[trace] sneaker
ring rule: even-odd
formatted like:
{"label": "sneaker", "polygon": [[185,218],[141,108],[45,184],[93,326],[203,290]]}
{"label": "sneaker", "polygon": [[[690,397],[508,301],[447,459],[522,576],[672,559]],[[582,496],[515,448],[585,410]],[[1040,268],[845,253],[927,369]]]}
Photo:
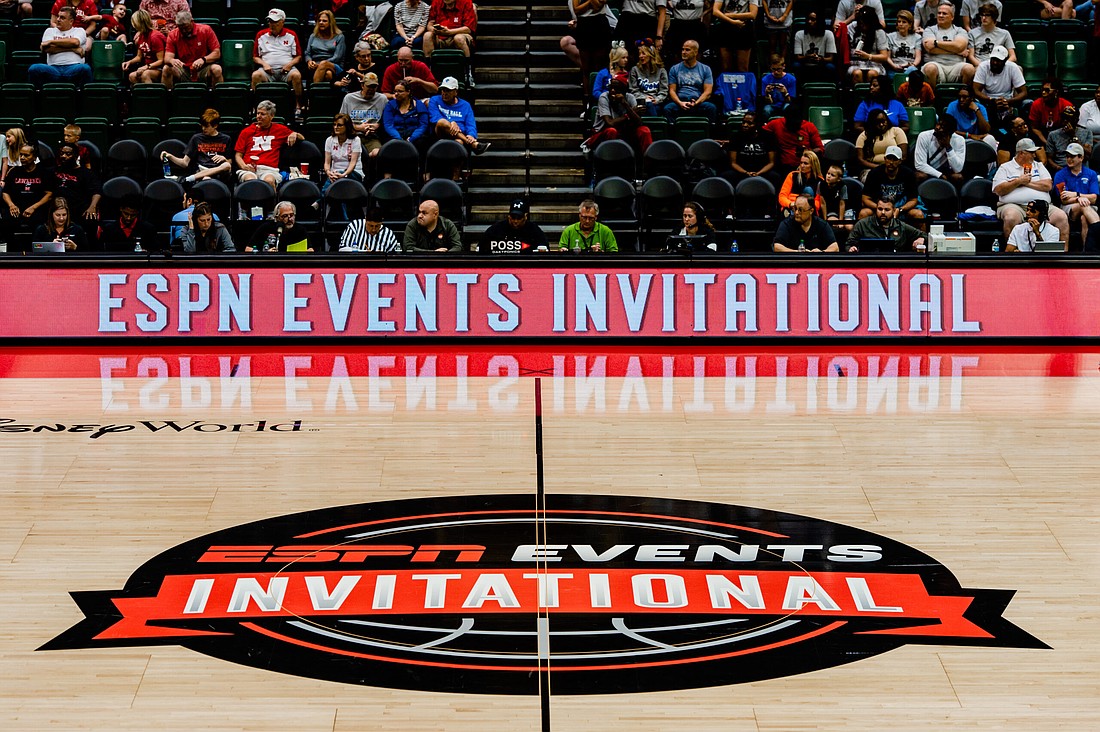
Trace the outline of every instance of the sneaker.
{"label": "sneaker", "polygon": [[476,155],[481,155],[487,152],[491,146],[492,142],[479,142],[477,146],[473,148],[473,153],[476,157]]}
{"label": "sneaker", "polygon": [[587,142],[582,142],[579,147],[582,154],[587,155],[591,153],[591,149]]}
{"label": "sneaker", "polygon": [[466,85],[468,89],[472,89],[476,88],[474,77],[472,72],[468,72],[466,79]]}

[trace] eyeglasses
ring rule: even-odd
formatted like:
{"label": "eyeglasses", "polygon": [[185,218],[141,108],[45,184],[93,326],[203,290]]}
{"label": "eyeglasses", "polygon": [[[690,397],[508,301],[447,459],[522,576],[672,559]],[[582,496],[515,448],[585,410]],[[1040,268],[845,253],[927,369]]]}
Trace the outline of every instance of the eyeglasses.
{"label": "eyeglasses", "polygon": [[811,208],[802,207],[794,206],[793,211],[797,213],[807,213],[811,212]]}
{"label": "eyeglasses", "polygon": [[1041,89],[1041,93],[1051,93],[1055,90],[1049,87],[1044,87],[1042,88]]}

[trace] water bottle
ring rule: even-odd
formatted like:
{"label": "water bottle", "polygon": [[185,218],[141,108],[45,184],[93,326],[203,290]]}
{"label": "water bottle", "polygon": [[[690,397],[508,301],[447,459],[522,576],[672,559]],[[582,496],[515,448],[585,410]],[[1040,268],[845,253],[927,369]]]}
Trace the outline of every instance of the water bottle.
{"label": "water bottle", "polygon": [[172,176],[171,166],[169,161],[167,152],[162,152],[161,156],[163,173],[163,177],[168,178]]}
{"label": "water bottle", "polygon": [[572,253],[577,254],[581,253],[581,245],[579,240],[575,239],[573,243]]}
{"label": "water bottle", "polygon": [[741,96],[736,98],[736,102],[735,113],[743,113],[744,109]]}
{"label": "water bottle", "polygon": [[994,253],[998,253],[1001,247],[1000,240],[1001,239],[997,238],[993,242],[991,251]]}
{"label": "water bottle", "polygon": [[141,253],[144,251],[141,245],[141,239],[140,235],[135,237],[135,246],[133,251],[136,253]]}
{"label": "water bottle", "polygon": [[739,253],[739,245],[738,240],[735,236],[731,242],[730,247],[730,251],[733,255]]}

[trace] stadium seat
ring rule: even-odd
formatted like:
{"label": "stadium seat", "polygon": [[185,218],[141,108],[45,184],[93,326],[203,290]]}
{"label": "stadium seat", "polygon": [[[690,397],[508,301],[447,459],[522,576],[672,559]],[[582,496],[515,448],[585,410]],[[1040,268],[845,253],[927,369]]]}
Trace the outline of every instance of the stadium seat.
{"label": "stadium seat", "polygon": [[145,188],[143,194],[143,217],[161,232],[168,231],[173,216],[182,209],[184,191],[182,187],[177,181],[163,178],[150,182]]}
{"label": "stadium seat", "polygon": [[915,140],[916,136],[922,132],[934,128],[937,117],[936,110],[931,107],[911,107],[908,109],[909,119],[909,129],[907,133],[908,138]]}
{"label": "stadium seat", "polygon": [[439,140],[431,145],[427,152],[425,159],[425,172],[431,179],[440,178],[453,179],[454,170],[462,171],[466,169],[469,159],[469,154],[463,145],[454,140]]}
{"label": "stadium seat", "polygon": [[171,138],[185,142],[189,141],[193,136],[201,131],[200,123],[197,117],[170,117],[166,126],[167,133]]}
{"label": "stadium seat", "polygon": [[314,209],[313,204],[319,202],[321,198],[320,188],[313,181],[306,178],[289,179],[281,185],[276,193],[278,202],[286,201],[294,204],[296,208],[296,216],[298,221],[305,224],[319,224],[321,220],[320,207]]}
{"label": "stadium seat", "polygon": [[705,117],[697,117],[683,116],[676,119],[673,128],[673,139],[685,149],[695,142],[707,139],[711,137],[710,121]]}
{"label": "stadium seat", "polygon": [[210,104],[211,93],[206,84],[192,82],[176,83],[170,94],[168,118],[177,117],[198,117]]}
{"label": "stadium seat", "polygon": [[168,90],[162,83],[142,83],[131,86],[131,94],[130,113],[132,117],[139,117],[155,119],[163,125],[168,121]]}
{"label": "stadium seat", "polygon": [[824,145],[824,149],[821,159],[822,175],[826,172],[829,165],[840,165],[845,171],[858,169],[856,163],[858,156],[858,151],[852,142],[843,138],[834,138]]}
{"label": "stadium seat", "polygon": [[647,179],[657,176],[668,176],[678,179],[683,175],[686,158],[686,153],[681,145],[673,140],[661,140],[650,145],[643,156],[642,161],[643,177]]}
{"label": "stadium seat", "polygon": [[[998,197],[993,191],[992,183],[989,179],[981,178],[975,178],[964,183],[959,196],[959,209],[963,211],[976,207],[987,206],[995,211],[997,207]],[[991,220],[969,220],[960,222],[960,229],[976,234],[975,236],[991,239],[1002,235],[1003,229],[1002,221],[995,218]],[[983,245],[982,249],[988,249],[988,245]]]}
{"label": "stadium seat", "polygon": [[984,142],[976,140],[967,140],[965,144],[965,161],[962,173],[965,178],[984,177],[988,175],[991,165],[997,162],[997,151],[992,147]]}
{"label": "stadium seat", "polygon": [[28,71],[31,65],[42,62],[43,58],[42,54],[38,51],[13,50],[9,52],[9,56],[7,62],[7,77],[18,82],[25,82],[28,77]]}
{"label": "stadium seat", "polygon": [[594,182],[598,182],[607,177],[620,177],[632,180],[636,179],[637,163],[634,149],[629,143],[620,139],[609,139],[601,142],[592,153],[591,158]]}
{"label": "stadium seat", "polygon": [[669,139],[671,136],[671,129],[667,119],[663,117],[655,116],[641,116],[641,124],[649,128],[654,141],[664,139]]}
{"label": "stadium seat", "polygon": [[239,183],[234,192],[234,197],[246,220],[254,219],[256,214],[253,209],[259,209],[261,217],[266,217],[273,212],[276,199],[275,191],[266,182],[256,179]]}
{"label": "stadium seat", "polygon": [[130,117],[123,122],[123,134],[128,138],[142,144],[147,153],[151,153],[152,149],[164,137],[164,128],[160,121],[154,118]]}
{"label": "stadium seat", "polygon": [[48,12],[45,17],[30,17],[21,19],[18,31],[13,37],[13,51],[32,51],[41,54],[41,45],[43,34],[50,25],[50,20]]}
{"label": "stadium seat", "polygon": [[307,122],[317,120],[327,123],[331,134],[331,126],[332,118],[337,114],[347,91],[341,87],[334,87],[329,82],[311,83],[307,92],[309,115]]}
{"label": "stadium seat", "polygon": [[35,111],[37,107],[36,100],[37,91],[33,85],[25,82],[10,82],[5,84],[0,89],[0,96],[4,101],[5,111],[20,115],[23,119],[28,120],[36,116]]}
{"label": "stadium seat", "polygon": [[305,138],[307,140],[322,149],[325,142],[333,133],[333,127],[332,118],[320,118],[311,115],[304,123],[301,131]]}
{"label": "stadium seat", "polygon": [[95,40],[92,45],[91,60],[91,65],[93,72],[93,76],[96,82],[110,82],[121,83],[124,79],[121,65],[125,59],[125,44],[119,41],[111,41]]}
{"label": "stadium seat", "polygon": [[218,180],[208,178],[196,182],[193,187],[193,191],[200,191],[205,198],[206,202],[210,204],[215,214],[224,222],[230,221],[233,217],[232,206],[232,193],[226,184]]}
{"label": "stadium seat", "polygon": [[[757,176],[740,180],[735,189],[737,217],[737,229],[739,233],[756,234],[772,237],[779,223],[778,198],[776,190],[772,183],[764,177]],[[770,240],[767,249],[770,251]]]}
{"label": "stadium seat", "polygon": [[[398,178],[381,179],[371,188],[369,196],[371,208],[377,208],[381,211],[384,221],[399,234],[404,230],[404,226],[415,216],[416,208],[416,202],[413,191],[407,182]],[[331,208],[333,202],[331,196],[326,196],[326,204]],[[332,188],[327,193],[331,194]]]}
{"label": "stadium seat", "polygon": [[272,101],[276,106],[276,117],[281,117],[288,120],[294,118],[296,104],[293,90],[287,82],[262,82],[257,85],[254,94],[254,100],[257,104],[262,100]]}
{"label": "stadium seat", "polygon": [[[150,164],[152,168],[150,172],[150,180],[163,176],[163,164],[160,159],[161,153],[166,152],[177,157],[182,157],[186,151],[186,144],[181,140],[174,138],[161,139],[150,151]],[[182,170],[175,166],[171,166],[172,174],[176,175],[185,174],[187,171]]]}
{"label": "stadium seat", "polygon": [[383,144],[375,160],[379,174],[385,175],[402,180],[414,188],[419,186],[420,181],[419,152],[412,143],[402,140],[389,140]]}
{"label": "stadium seat", "polygon": [[681,185],[675,178],[665,175],[657,175],[645,181],[638,196],[639,217],[643,248],[647,249],[662,245],[665,232],[681,225],[684,197]]}
{"label": "stadium seat", "polygon": [[101,202],[100,207],[101,219],[117,219],[119,204],[127,197],[135,196],[141,199],[143,192],[140,183],[132,178],[124,176],[116,176],[109,179],[103,183],[101,190]]}
{"label": "stadium seat", "polygon": [[140,183],[146,179],[147,167],[147,152],[145,147],[139,142],[129,139],[124,139],[116,142],[109,148],[106,161],[107,174],[116,177],[127,177]]}
{"label": "stadium seat", "polygon": [[599,181],[594,188],[593,197],[600,208],[600,221],[611,228],[617,233],[623,228],[637,228],[637,216],[635,210],[635,203],[636,193],[632,181],[616,176],[610,176]]}
{"label": "stadium seat", "polygon": [[[364,185],[360,182],[350,178],[343,178],[333,183],[324,193],[324,203],[326,228],[329,224],[346,224],[350,220],[360,218],[365,212],[370,196]],[[404,185],[408,192],[409,205],[414,198],[410,187],[394,179],[388,179],[395,183]]]}
{"label": "stadium seat", "polygon": [[716,174],[728,169],[728,154],[724,149],[721,144],[713,139],[707,138],[695,142],[688,147],[687,152],[688,160],[696,163],[705,168],[712,170]]}
{"label": "stadium seat", "polygon": [[466,57],[460,49],[439,49],[435,50],[429,60],[429,65],[436,79],[441,80],[449,76],[455,77],[463,86],[466,80],[467,64]]}
{"label": "stadium seat", "polygon": [[[84,145],[94,144],[98,153],[109,148],[109,125],[106,119],[95,117],[78,117],[74,119],[74,123],[81,128],[81,140]],[[102,156],[99,155],[99,163],[102,164]]]}
{"label": "stadium seat", "polygon": [[[225,81],[250,81],[252,72],[255,66],[252,60],[254,40],[227,40],[221,44],[222,55],[221,62]],[[229,27],[232,28],[232,20]]]}
{"label": "stadium seat", "polygon": [[845,128],[844,110],[838,106],[813,106],[807,110],[807,120],[816,126],[823,141],[827,141],[842,136]]}
{"label": "stadium seat", "polygon": [[1088,67],[1088,57],[1087,44],[1082,40],[1061,40],[1055,42],[1055,66],[1058,77],[1064,82],[1083,82],[1089,79]]}
{"label": "stadium seat", "polygon": [[942,224],[948,229],[957,229],[959,207],[958,192],[952,183],[941,178],[931,178],[921,183],[918,189],[918,195],[922,205],[931,224]]}
{"label": "stadium seat", "polygon": [[1023,72],[1025,79],[1029,84],[1036,81],[1041,81],[1048,73],[1049,62],[1047,42],[1042,40],[1027,40],[1016,43],[1017,62]]}
{"label": "stadium seat", "polygon": [[426,182],[421,189],[419,196],[421,202],[428,199],[436,201],[440,208],[440,214],[444,217],[449,219],[459,228],[463,227],[466,221],[464,196],[460,186],[455,181],[445,178],[436,178]]}
{"label": "stadium seat", "polygon": [[77,90],[75,84],[60,82],[43,84],[38,96],[40,115],[69,120],[74,119],[77,115]]}
{"label": "stadium seat", "polygon": [[38,140],[36,145],[38,157],[43,168],[50,168],[54,167],[56,163],[56,159],[53,146],[42,140]]}
{"label": "stadium seat", "polygon": [[309,168],[309,178],[316,181],[321,179],[324,157],[319,147],[308,140],[304,140],[292,146],[283,146],[280,157],[280,166],[282,170],[300,169],[304,162]]}
{"label": "stadium seat", "polygon": [[1063,40],[1075,40],[1082,43],[1090,34],[1092,29],[1091,24],[1087,27],[1082,21],[1075,18],[1070,19],[1052,18],[1046,24],[1046,32],[1045,36],[1049,37],[1056,41]]}
{"label": "stadium seat", "polygon": [[219,112],[223,119],[230,117],[252,120],[254,105],[250,83],[226,81],[216,86],[213,93],[213,105]]}
{"label": "stadium seat", "polygon": [[711,222],[716,225],[728,215],[734,214],[735,208],[735,190],[733,186],[727,179],[716,176],[712,176],[699,181],[691,191],[690,199],[704,207]]}
{"label": "stadium seat", "polygon": [[28,132],[28,137],[33,137],[34,140],[44,142],[50,145],[54,150],[62,139],[64,127],[68,124],[67,120],[62,117],[36,117],[31,122],[30,128]]}
{"label": "stadium seat", "polygon": [[120,114],[118,102],[118,84],[114,82],[92,82],[83,87],[80,97],[81,108],[80,112],[81,116],[102,118],[106,120],[109,125],[117,125],[120,120]]}

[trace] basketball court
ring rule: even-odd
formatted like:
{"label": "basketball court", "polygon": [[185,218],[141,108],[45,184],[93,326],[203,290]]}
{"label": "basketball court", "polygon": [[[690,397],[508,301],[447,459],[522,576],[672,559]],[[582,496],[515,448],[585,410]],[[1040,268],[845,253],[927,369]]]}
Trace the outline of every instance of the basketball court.
{"label": "basketball court", "polygon": [[[0,669],[0,728],[7,730],[527,730],[663,732],[675,730],[1100,729],[1100,471],[1095,449],[1100,402],[1100,350],[961,348],[937,351],[831,346],[820,348],[658,350],[320,348],[316,349],[10,349],[0,355]],[[739,618],[758,633],[777,632],[776,617],[819,629],[775,642],[783,653],[728,652],[697,665],[682,655],[687,649],[732,641],[697,629],[709,624],[673,613],[677,566],[728,535],[735,509],[771,529],[760,551],[809,573],[818,549],[856,562],[869,544],[909,554],[890,568],[891,577],[919,571],[933,597],[932,577],[989,608],[983,620],[966,608],[958,634],[882,635],[882,612],[902,602],[871,584],[870,624],[851,632],[825,632],[831,609],[821,595]],[[191,577],[180,601],[216,604],[221,567],[209,552],[261,546],[254,567],[289,578],[334,546],[346,551],[328,569],[353,568],[372,582],[378,632],[347,635],[329,657],[318,651],[337,626],[323,617],[282,617],[278,628],[261,617],[266,583],[245,601],[253,645],[241,647],[223,617],[202,625],[139,619],[125,631],[110,597],[154,598],[177,572]],[[562,579],[560,604],[525,588],[510,608],[498,585],[440,617],[432,640],[426,574],[474,567],[489,524],[519,568],[495,576],[613,576],[611,556],[644,564],[659,619],[601,611],[594,578],[577,594]],[[404,569],[388,597],[372,566],[419,570],[415,615],[402,615]],[[172,559],[206,535],[208,576],[177,567]],[[668,663],[622,661],[629,654],[675,654]],[[377,649],[399,647],[422,655],[405,664]],[[440,657],[476,653],[493,662],[439,662]],[[321,596],[335,598],[338,574],[327,574]],[[286,537],[313,550],[279,555]],[[324,510],[383,503],[379,513]],[[600,659],[580,672],[575,660],[594,652]],[[348,557],[349,544],[370,546],[359,560]],[[91,627],[108,636],[76,638]]]}

